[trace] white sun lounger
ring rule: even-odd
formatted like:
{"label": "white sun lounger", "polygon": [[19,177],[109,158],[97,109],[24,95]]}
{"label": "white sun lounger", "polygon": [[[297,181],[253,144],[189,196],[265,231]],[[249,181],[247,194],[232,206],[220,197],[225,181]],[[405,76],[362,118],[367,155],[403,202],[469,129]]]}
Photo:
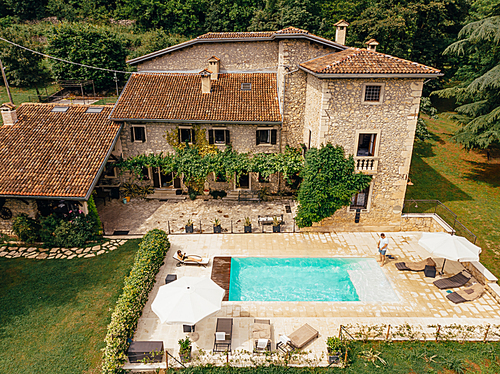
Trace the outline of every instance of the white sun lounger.
{"label": "white sun lounger", "polygon": [[202,258],[201,256],[195,255],[186,255],[184,260],[183,260],[175,253],[173,257],[177,262],[177,266],[186,265],[196,265],[205,267],[207,266],[209,262],[209,258]]}

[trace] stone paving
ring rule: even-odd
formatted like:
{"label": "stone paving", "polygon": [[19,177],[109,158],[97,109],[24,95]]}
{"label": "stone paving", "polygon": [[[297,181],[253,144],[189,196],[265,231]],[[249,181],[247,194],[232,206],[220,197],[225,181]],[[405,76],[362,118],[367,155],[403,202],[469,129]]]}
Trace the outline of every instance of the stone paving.
{"label": "stone paving", "polygon": [[[196,325],[197,340],[193,344],[194,350],[210,351],[213,347],[216,317],[232,317],[234,322],[232,350],[252,351],[251,328],[254,318],[270,318],[274,331],[273,347],[280,334],[289,334],[307,322],[320,332],[320,337],[304,348],[310,352],[309,357],[325,365],[326,340],[327,336],[338,336],[340,325],[356,324],[377,325],[383,324],[400,325],[408,323],[427,331],[430,325],[450,325],[455,323],[462,325],[500,324],[500,306],[487,291],[479,300],[456,305],[446,298],[447,290],[440,290],[431,283],[436,279],[426,278],[422,272],[400,272],[394,266],[395,261],[418,261],[430,255],[416,243],[422,234],[415,232],[388,233],[390,242],[389,253],[397,258],[381,268],[401,301],[390,303],[338,302],[251,302],[231,301],[223,302],[222,310],[214,316],[204,319]],[[165,284],[166,274],[176,274],[180,276],[211,276],[211,264],[206,268],[191,266],[176,267],[172,255],[178,250],[191,254],[197,254],[211,259],[215,256],[316,257],[375,257],[378,233],[286,233],[279,234],[215,235],[170,235],[172,245],[165,262],[156,278],[156,283],[139,321],[134,340],[163,340],[165,347],[176,356],[178,352],[178,340],[185,336],[180,325],[163,325],[152,311],[151,306],[160,286]],[[463,269],[462,264],[447,260],[444,277],[449,276]],[[434,259],[440,269],[443,259]]]}
{"label": "stone paving", "polygon": [[124,244],[127,240],[119,239],[112,239],[105,243],[89,247],[81,248],[45,248],[21,246],[5,246],[0,247],[0,257],[11,258],[17,258],[21,257],[32,258],[41,260],[46,259],[59,259],[88,258],[97,256],[115,250],[120,246]]}
{"label": "stone paving", "polygon": [[[284,232],[300,231],[294,224],[293,216],[295,216],[296,202],[292,200],[281,200],[266,202],[237,202],[217,200],[209,200],[205,201],[200,199],[193,200],[169,201],[132,199],[129,203],[124,204],[119,200],[106,201],[106,206],[100,199],[96,204],[107,235],[112,235],[115,230],[128,231],[132,235],[143,235],[148,231],[155,228],[161,229],[168,233],[184,233],[186,223],[190,218],[194,223],[194,232],[199,232],[201,223],[203,232],[213,232],[212,223],[215,218],[220,219],[223,232],[243,233],[244,220],[246,216],[251,219],[253,232],[272,232],[272,225],[258,225],[258,215],[271,217],[283,215],[284,224],[280,228]],[[290,213],[286,213],[286,206],[290,206]]]}

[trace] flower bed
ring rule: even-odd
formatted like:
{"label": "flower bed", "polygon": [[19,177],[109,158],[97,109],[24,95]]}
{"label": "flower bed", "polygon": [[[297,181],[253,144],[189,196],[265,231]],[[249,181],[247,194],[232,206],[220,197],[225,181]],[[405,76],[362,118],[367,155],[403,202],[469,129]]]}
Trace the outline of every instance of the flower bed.
{"label": "flower bed", "polygon": [[154,284],[156,276],[170,246],[167,234],[161,230],[155,229],[148,232],[143,238],[135,258],[134,264],[129,276],[125,278],[123,291],[117,302],[115,309],[112,315],[105,340],[106,346],[103,350],[103,361],[102,372],[106,374],[118,373],[122,365],[126,359],[126,351],[128,347],[128,338],[131,337],[138,320],[147,301],[150,292]]}

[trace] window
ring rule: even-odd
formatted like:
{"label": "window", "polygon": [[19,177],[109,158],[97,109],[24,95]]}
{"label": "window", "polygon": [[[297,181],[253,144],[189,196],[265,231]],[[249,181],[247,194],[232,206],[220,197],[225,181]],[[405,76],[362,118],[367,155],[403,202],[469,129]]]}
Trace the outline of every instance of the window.
{"label": "window", "polygon": [[101,113],[103,109],[103,107],[89,107],[86,111],[85,113]]}
{"label": "window", "polygon": [[367,188],[359,192],[353,196],[352,196],[351,200],[351,204],[350,208],[353,209],[367,209],[367,206],[370,187],[367,187]]}
{"label": "window", "polygon": [[357,149],[356,156],[375,156],[375,148],[376,144],[377,134],[359,134]]}
{"label": "window", "polygon": [[270,183],[270,176],[266,177],[268,178],[264,177],[261,173],[259,173],[258,178],[258,182],[261,183]]}
{"label": "window", "polygon": [[69,107],[67,106],[56,106],[50,111],[53,112],[65,112],[67,111]]}
{"label": "window", "polygon": [[251,91],[251,83],[242,83],[241,86],[241,90],[244,91]]}
{"label": "window", "polygon": [[131,136],[132,142],[145,142],[146,140],[146,135],[145,126],[132,126],[131,129]]}
{"label": "window", "polygon": [[362,102],[365,104],[380,104],[383,102],[384,90],[384,84],[364,84],[363,87],[362,98]]}
{"label": "window", "polygon": [[195,143],[195,133],[194,129],[190,128],[179,128],[179,141],[182,143],[191,143],[191,144]]}
{"label": "window", "polygon": [[215,174],[215,181],[218,182],[227,182],[227,179],[225,173],[219,172]]}
{"label": "window", "polygon": [[208,129],[209,144],[219,144],[221,145],[230,143],[230,134],[229,130],[223,129]]}
{"label": "window", "polygon": [[275,129],[258,129],[256,132],[256,145],[265,144],[270,144],[275,145],[277,141],[277,130]]}
{"label": "window", "polygon": [[141,178],[143,180],[150,180],[150,176],[149,169],[148,167],[142,167]]}
{"label": "window", "polygon": [[105,167],[104,174],[104,178],[117,178],[117,171],[115,165],[114,167],[114,163],[107,163]]}

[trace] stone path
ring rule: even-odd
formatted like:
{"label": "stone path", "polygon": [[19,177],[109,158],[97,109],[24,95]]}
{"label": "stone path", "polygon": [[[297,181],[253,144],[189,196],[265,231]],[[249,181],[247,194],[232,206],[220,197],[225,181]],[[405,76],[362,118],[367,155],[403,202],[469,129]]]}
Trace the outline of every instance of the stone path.
{"label": "stone path", "polygon": [[30,247],[4,246],[0,247],[0,257],[11,258],[16,258],[23,257],[43,260],[44,259],[59,259],[88,258],[98,256],[102,254],[107,253],[116,249],[128,240],[122,240],[112,239],[106,243],[84,248],[48,248]]}

